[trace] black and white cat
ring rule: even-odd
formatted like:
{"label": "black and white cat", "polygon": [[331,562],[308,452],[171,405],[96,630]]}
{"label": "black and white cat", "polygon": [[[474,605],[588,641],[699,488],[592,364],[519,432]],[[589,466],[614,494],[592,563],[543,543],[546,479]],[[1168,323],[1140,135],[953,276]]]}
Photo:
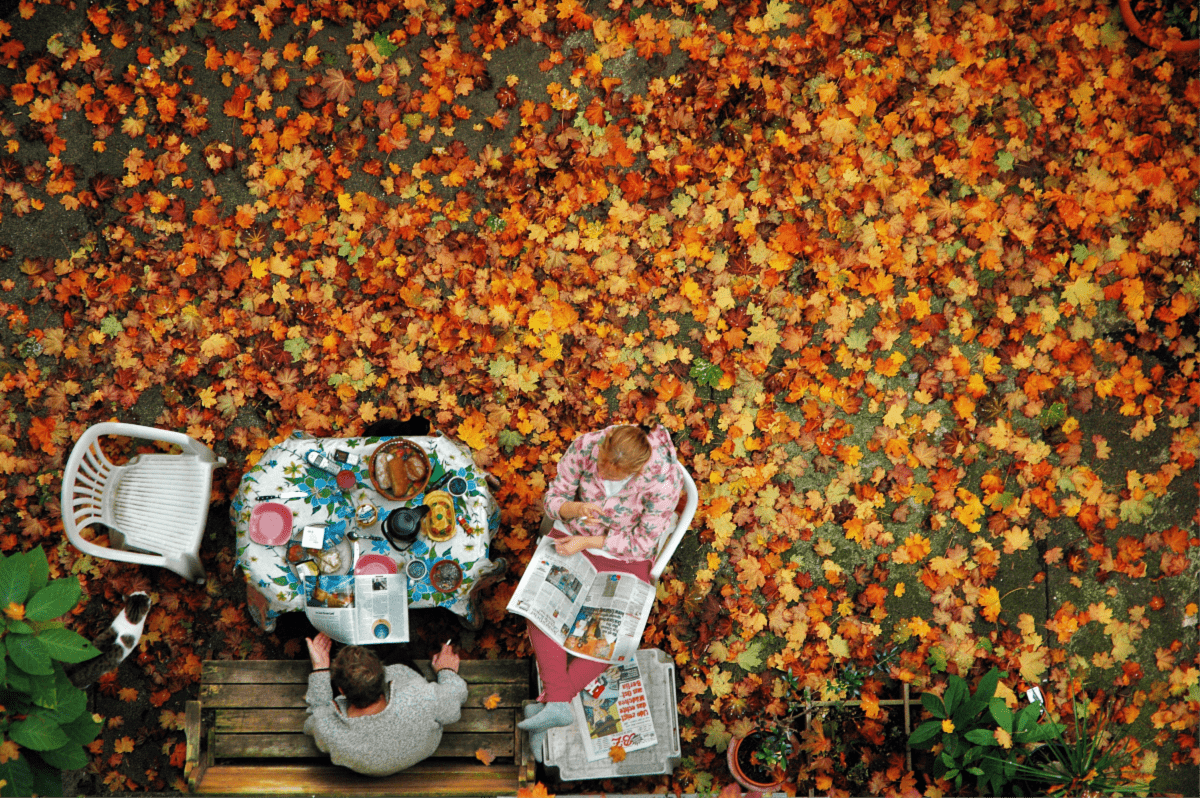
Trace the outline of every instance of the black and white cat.
{"label": "black and white cat", "polygon": [[66,672],[73,685],[82,689],[93,683],[102,675],[116,668],[138,645],[151,604],[148,593],[139,591],[128,596],[125,607],[108,628],[92,642],[101,651],[101,655],[73,667]]}

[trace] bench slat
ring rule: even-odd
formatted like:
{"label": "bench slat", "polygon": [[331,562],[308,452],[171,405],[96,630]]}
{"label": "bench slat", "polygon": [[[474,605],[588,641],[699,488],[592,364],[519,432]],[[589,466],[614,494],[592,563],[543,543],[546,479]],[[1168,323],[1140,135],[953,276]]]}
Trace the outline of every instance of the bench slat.
{"label": "bench slat", "polygon": [[[302,733],[307,716],[307,710],[298,708],[280,709],[220,709],[215,712],[213,727],[218,734],[229,733]],[[478,708],[463,708],[461,720],[444,728],[448,732],[510,732],[514,723],[513,708],[500,708],[491,711]]]}
{"label": "bench slat", "polygon": [[[261,660],[239,661],[210,660],[203,663],[201,681],[206,684],[227,683],[306,683],[312,667],[307,660]],[[506,682],[528,684],[530,679],[529,662],[521,660],[463,660],[460,664],[459,674],[468,683]],[[415,660],[418,669],[432,671],[428,660]]]}
{"label": "bench slat", "polygon": [[207,794],[232,795],[304,795],[371,796],[487,796],[512,795],[519,780],[517,766],[495,764],[485,769],[478,762],[470,763],[439,759],[428,760],[391,777],[366,777],[332,765],[303,765],[294,763],[281,766],[262,765],[217,765],[209,768],[197,792]]}
{"label": "bench slat", "polygon": [[[213,753],[216,758],[270,758],[279,757],[296,758],[325,756],[316,746],[311,737],[302,733],[292,734],[220,734],[215,736],[213,742]],[[476,750],[483,748],[490,750],[494,756],[513,757],[514,734],[509,730],[499,733],[444,734],[436,753],[438,757],[474,758]]]}
{"label": "bench slat", "polygon": [[[200,690],[200,700],[204,708],[302,708],[306,706],[304,699],[307,688],[307,681],[299,683],[273,684],[268,687],[261,684],[234,683],[226,684],[202,684]],[[465,707],[482,707],[484,701],[494,693],[499,694],[502,707],[517,707],[528,697],[529,689],[525,683],[477,684],[468,684],[468,698]]]}

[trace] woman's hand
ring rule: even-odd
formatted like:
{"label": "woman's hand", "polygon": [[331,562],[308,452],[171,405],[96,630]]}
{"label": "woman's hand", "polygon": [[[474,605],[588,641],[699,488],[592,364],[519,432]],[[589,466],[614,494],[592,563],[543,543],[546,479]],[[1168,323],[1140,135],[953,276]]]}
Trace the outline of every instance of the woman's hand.
{"label": "woman's hand", "polygon": [[559,514],[563,520],[598,520],[598,516],[603,512],[603,508],[599,504],[588,502],[580,502],[574,501],[564,503],[559,510]]}
{"label": "woman's hand", "polygon": [[306,638],[307,647],[309,651],[313,669],[326,669],[330,667],[330,652],[332,641],[325,633],[321,632],[315,639],[310,638]]}
{"label": "woman's hand", "polygon": [[604,536],[575,536],[557,539],[554,544],[558,554],[564,556],[570,556],[579,552],[585,549],[596,549],[603,548],[605,540]]}

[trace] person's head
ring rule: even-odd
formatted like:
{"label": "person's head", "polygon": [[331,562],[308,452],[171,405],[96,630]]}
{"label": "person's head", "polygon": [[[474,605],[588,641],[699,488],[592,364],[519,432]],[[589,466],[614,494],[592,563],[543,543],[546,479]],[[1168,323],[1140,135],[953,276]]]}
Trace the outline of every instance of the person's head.
{"label": "person's head", "polygon": [[611,480],[622,480],[637,474],[649,460],[651,455],[651,447],[646,430],[642,427],[625,425],[616,427],[609,431],[600,444],[597,454],[597,468],[602,479]]}
{"label": "person's head", "polygon": [[385,683],[385,671],[382,663],[374,653],[362,646],[347,646],[341,650],[331,663],[330,674],[331,685],[335,691],[345,696],[352,707],[365,708],[377,701],[383,694]]}

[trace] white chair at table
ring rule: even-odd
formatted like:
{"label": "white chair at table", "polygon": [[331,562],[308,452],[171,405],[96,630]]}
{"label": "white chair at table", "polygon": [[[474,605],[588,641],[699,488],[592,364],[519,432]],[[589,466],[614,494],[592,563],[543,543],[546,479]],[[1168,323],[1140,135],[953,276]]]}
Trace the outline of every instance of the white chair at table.
{"label": "white chair at table", "polygon": [[[94,557],[167,568],[194,582],[204,583],[205,575],[199,556],[209,506],[213,471],[226,463],[205,445],[182,433],[127,423],[105,422],[89,427],[74,447],[64,470],[61,503],[65,531],[73,546]],[[124,465],[114,465],[102,452],[98,440],[108,434],[163,442],[181,447],[181,454],[139,454]],[[123,548],[104,547],[82,538],[81,530],[98,522],[123,537]]]}

